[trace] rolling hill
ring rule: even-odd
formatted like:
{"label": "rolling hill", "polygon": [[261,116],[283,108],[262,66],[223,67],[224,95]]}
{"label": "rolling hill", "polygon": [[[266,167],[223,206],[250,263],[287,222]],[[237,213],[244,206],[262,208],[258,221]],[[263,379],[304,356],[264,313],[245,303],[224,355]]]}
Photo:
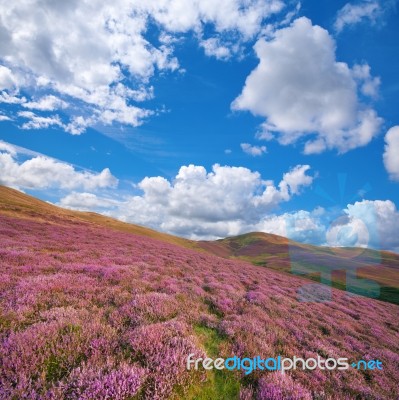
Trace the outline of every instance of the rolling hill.
{"label": "rolling hill", "polygon": [[[63,210],[9,189],[1,188],[0,198],[0,399],[111,399],[120,400],[145,399],[222,399],[231,400],[332,399],[398,399],[399,306],[332,288],[332,298],[322,285],[316,287],[303,277],[227,257],[242,257],[249,250],[236,245],[237,241],[250,247],[250,257],[263,234],[256,234],[209,243],[198,244],[95,215]],[[241,371],[193,369],[187,371],[186,364],[189,353],[196,357],[294,357],[327,359],[345,357],[350,364],[347,370],[329,369],[306,370],[299,368],[285,372],[255,370],[248,374]],[[268,235],[269,251],[274,244],[274,256],[280,254],[285,239]],[[380,360],[383,370],[356,368],[360,360]],[[213,249],[198,251],[194,246],[217,246],[218,256],[210,253]]]}

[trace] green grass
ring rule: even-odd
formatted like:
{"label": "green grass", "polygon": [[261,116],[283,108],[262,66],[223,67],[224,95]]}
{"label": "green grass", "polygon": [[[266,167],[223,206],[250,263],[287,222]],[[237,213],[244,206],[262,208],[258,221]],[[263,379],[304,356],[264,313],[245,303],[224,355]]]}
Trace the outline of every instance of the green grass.
{"label": "green grass", "polygon": [[[240,384],[236,373],[230,371],[213,369],[213,370],[206,371],[206,381],[190,387],[184,398],[188,400],[233,400],[239,398]],[[226,357],[226,355],[220,354],[221,349],[224,339],[213,329],[201,326],[196,326],[194,329],[196,334],[199,338],[205,349],[207,355],[212,358],[215,359],[219,357]]]}
{"label": "green grass", "polygon": [[63,361],[59,359],[54,355],[50,355],[50,357],[49,358],[45,364],[45,369],[46,381],[49,382],[55,382],[61,379],[65,376],[67,375],[68,370],[64,365]]}

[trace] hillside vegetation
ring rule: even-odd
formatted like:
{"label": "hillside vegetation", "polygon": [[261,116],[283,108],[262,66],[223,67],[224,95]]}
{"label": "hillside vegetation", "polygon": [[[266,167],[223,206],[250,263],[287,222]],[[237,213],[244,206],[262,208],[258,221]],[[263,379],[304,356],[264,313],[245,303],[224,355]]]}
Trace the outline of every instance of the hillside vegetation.
{"label": "hillside vegetation", "polygon": [[[399,309],[397,305],[354,295],[337,289],[332,289],[332,299],[323,302],[312,290],[308,290],[306,302],[298,301],[298,293],[312,287],[306,279],[239,260],[227,259],[190,248],[178,245],[167,235],[146,234],[120,229],[86,219],[81,214],[60,209],[42,202],[36,203],[28,196],[7,191],[9,198],[0,200],[0,399],[309,399],[397,399],[399,375]],[[380,359],[384,370],[328,370],[277,372],[254,372],[246,376],[242,372],[186,370],[186,358],[191,352],[196,356],[247,357],[347,357],[351,363],[363,359]]]}

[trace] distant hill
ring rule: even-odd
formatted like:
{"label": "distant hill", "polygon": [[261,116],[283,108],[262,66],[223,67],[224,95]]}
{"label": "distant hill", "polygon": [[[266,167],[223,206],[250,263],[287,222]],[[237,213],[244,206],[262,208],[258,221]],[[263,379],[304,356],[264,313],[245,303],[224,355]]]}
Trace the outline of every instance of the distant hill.
{"label": "distant hill", "polygon": [[[391,252],[359,248],[335,248],[315,246],[299,243],[280,236],[259,232],[255,232],[213,241],[201,241],[197,243],[206,251],[225,258],[234,258],[251,262],[255,265],[262,266],[276,270],[298,275],[302,275],[319,282],[327,283],[330,276],[332,286],[345,290],[347,286],[349,291],[360,294],[399,304],[399,255]],[[371,280],[379,284],[379,288],[371,283],[367,283],[364,279]]]}

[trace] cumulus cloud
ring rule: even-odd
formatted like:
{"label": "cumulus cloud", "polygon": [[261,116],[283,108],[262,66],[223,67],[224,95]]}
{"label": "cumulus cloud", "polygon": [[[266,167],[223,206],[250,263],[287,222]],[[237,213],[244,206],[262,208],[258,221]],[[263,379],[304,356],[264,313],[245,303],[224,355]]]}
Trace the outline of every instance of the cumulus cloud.
{"label": "cumulus cloud", "polygon": [[110,200],[85,194],[68,196],[61,200],[60,204],[73,208],[86,209],[93,207],[97,210],[110,205],[106,213],[120,219],[178,235],[194,238],[214,238],[237,234],[250,230],[268,213],[282,203],[288,201],[302,189],[312,184],[313,178],[306,173],[311,169],[308,165],[297,166],[285,174],[279,184],[275,185],[270,181],[264,181],[258,173],[242,167],[232,167],[215,164],[209,173],[204,167],[191,165],[181,167],[175,178],[170,181],[162,177],[146,177],[137,186],[143,193],[135,196],[126,196],[110,204]]}
{"label": "cumulus cloud", "polygon": [[266,216],[254,226],[254,230],[257,231],[279,235],[299,242],[316,244],[320,245],[325,244],[326,227],[322,217],[327,213],[323,208],[317,208],[311,212],[303,210],[276,215],[274,214]]}
{"label": "cumulus cloud", "polygon": [[307,139],[304,149],[305,154],[320,153],[328,149],[336,149],[341,153],[367,144],[378,134],[382,121],[374,110],[360,101],[358,94],[358,88],[365,95],[375,96],[379,81],[371,76],[369,68],[366,64],[351,69],[346,63],[336,61],[335,50],[335,42],[326,30],[318,26],[314,26],[309,19],[303,17],[295,20],[291,26],[276,31],[271,40],[259,39],[254,48],[260,62],[247,78],[242,92],[231,105],[234,110],[247,110],[266,119],[258,136],[268,139],[275,136],[284,145],[291,144],[303,139]]}
{"label": "cumulus cloud", "polygon": [[279,184],[282,185],[288,186],[287,187],[292,194],[299,194],[300,190],[302,186],[308,186],[313,182],[313,178],[305,174],[311,167],[307,165],[299,165],[294,168],[288,172],[283,175],[283,181]]}
{"label": "cumulus cloud", "polygon": [[307,174],[310,166],[298,166],[285,173],[277,186],[270,181],[263,180],[259,173],[242,167],[233,167],[214,165],[210,173],[202,166],[189,165],[182,167],[174,179],[170,180],[160,177],[147,177],[136,186],[142,193],[134,195],[125,194],[118,197],[90,192],[72,192],[61,199],[58,204],[66,208],[96,211],[132,223],[148,226],[161,231],[194,239],[215,239],[255,231],[277,234],[299,242],[332,247],[358,247],[388,250],[399,252],[399,211],[391,200],[364,200],[349,204],[344,208],[333,207],[329,209],[318,207],[311,211],[301,210],[276,214],[278,207],[285,202],[289,201],[312,183],[314,178]]}
{"label": "cumulus cloud", "polygon": [[385,151],[383,157],[385,167],[389,174],[392,180],[399,181],[399,150],[398,152],[399,146],[399,126],[395,126],[395,127],[390,128],[385,137]]}
{"label": "cumulus cloud", "polygon": [[242,150],[247,154],[251,155],[252,156],[260,156],[265,153],[267,152],[267,150],[266,146],[254,146],[247,143],[241,143],[240,145]]}
{"label": "cumulus cloud", "polygon": [[371,247],[379,249],[390,249],[399,252],[399,212],[393,202],[389,200],[384,201],[380,200],[373,201],[367,200],[363,200],[363,201],[348,205],[345,211],[349,217],[348,224],[350,225],[354,223],[354,221],[358,221],[365,226],[367,230],[368,240],[367,247]]}
{"label": "cumulus cloud", "polygon": [[[205,49],[205,53],[220,59],[228,58],[230,53],[236,51],[237,43],[251,40],[260,32],[264,20],[283,9],[285,3],[281,0],[222,0],[218,2],[186,0],[117,0],[110,2],[95,0],[70,1],[62,2],[31,0],[10,1],[0,0],[0,12],[3,17],[0,22],[0,101],[23,106],[36,111],[51,111],[64,110],[61,128],[75,134],[81,133],[89,126],[119,124],[137,126],[154,113],[138,103],[152,98],[153,92],[150,80],[157,72],[176,71],[180,69],[179,62],[174,54],[174,44],[178,37],[191,31]],[[155,24],[160,33],[158,41],[148,29]],[[27,123],[24,128],[36,128],[37,123]],[[225,34],[235,40],[221,40]],[[27,98],[20,96],[22,91]],[[204,27],[212,27],[211,31]]]}
{"label": "cumulus cloud", "polygon": [[78,209],[83,211],[104,210],[104,209],[109,210],[116,206],[119,202],[116,200],[97,196],[97,195],[93,193],[81,192],[83,193],[76,192],[72,192],[66,196],[61,199],[58,205],[65,208]]}
{"label": "cumulus cloud", "polygon": [[0,65],[0,90],[4,90],[5,89],[10,90],[14,90],[17,86],[17,80],[10,69],[2,65]]}
{"label": "cumulus cloud", "polygon": [[[9,186],[20,189],[29,189],[38,190],[51,188],[69,190],[77,189],[84,190],[93,190],[109,188],[115,188],[118,184],[118,180],[113,176],[107,167],[99,173],[84,171],[79,171],[70,164],[64,163],[42,155],[31,156],[27,159],[21,161],[18,156],[21,149],[0,141],[0,184]],[[30,155],[29,151],[23,155]]]}
{"label": "cumulus cloud", "polygon": [[362,21],[368,19],[371,23],[375,23],[381,14],[382,10],[380,5],[378,1],[365,0],[356,4],[347,3],[338,11],[336,20],[334,25],[336,32],[341,32],[345,27],[360,23]]}
{"label": "cumulus cloud", "polygon": [[370,244],[370,235],[366,225],[362,219],[353,217],[347,215],[343,215],[335,220],[328,228],[326,232],[326,244],[331,247],[348,247],[367,248]]}

